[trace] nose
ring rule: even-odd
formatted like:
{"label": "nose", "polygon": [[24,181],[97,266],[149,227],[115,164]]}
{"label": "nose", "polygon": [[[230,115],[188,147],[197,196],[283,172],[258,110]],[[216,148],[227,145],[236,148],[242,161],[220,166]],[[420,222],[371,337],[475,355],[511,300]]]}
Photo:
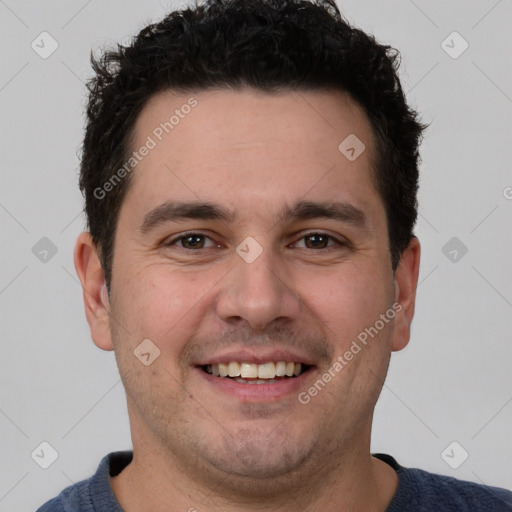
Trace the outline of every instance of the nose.
{"label": "nose", "polygon": [[225,322],[232,324],[244,321],[254,329],[263,330],[275,320],[285,321],[299,318],[301,302],[299,296],[293,289],[293,279],[283,266],[279,264],[279,258],[273,255],[271,249],[265,249],[255,261],[248,263],[236,254],[234,256],[234,266],[224,280],[216,302],[217,314],[219,318]]}

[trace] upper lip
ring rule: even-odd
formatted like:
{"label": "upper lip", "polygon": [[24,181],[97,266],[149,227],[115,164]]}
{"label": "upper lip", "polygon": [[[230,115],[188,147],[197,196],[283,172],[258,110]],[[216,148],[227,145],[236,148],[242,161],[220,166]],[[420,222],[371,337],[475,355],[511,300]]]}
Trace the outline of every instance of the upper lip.
{"label": "upper lip", "polygon": [[308,358],[296,352],[288,350],[280,350],[273,348],[269,348],[256,351],[245,349],[227,352],[223,354],[218,354],[210,357],[201,362],[197,363],[200,366],[211,364],[212,365],[222,363],[226,364],[230,362],[236,362],[254,364],[261,364],[269,362],[280,362],[278,361],[301,363],[307,365],[313,365],[313,362]]}

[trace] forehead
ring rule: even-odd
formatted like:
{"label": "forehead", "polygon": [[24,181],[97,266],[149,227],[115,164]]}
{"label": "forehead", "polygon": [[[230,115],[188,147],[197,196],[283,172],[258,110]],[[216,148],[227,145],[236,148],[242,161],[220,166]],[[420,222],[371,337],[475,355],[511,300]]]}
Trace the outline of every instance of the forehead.
{"label": "forehead", "polygon": [[371,126],[362,108],[343,92],[328,90],[267,93],[250,89],[235,90],[213,89],[189,94],[166,91],[151,97],[135,123],[132,150],[137,151],[145,146],[151,148],[136,166],[125,202],[134,200],[142,209],[170,199],[191,200],[199,199],[228,204],[234,210],[242,210],[279,211],[284,203],[292,204],[301,199],[348,200],[362,208],[382,205],[373,182],[374,144]]}

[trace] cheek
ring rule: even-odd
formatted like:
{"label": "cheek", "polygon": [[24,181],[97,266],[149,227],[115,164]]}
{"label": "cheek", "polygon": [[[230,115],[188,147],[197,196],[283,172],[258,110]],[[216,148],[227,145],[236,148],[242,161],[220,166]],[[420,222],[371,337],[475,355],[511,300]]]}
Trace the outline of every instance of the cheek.
{"label": "cheek", "polygon": [[[192,306],[199,300],[196,296],[201,290],[196,290],[196,283],[187,284],[183,276],[166,271],[162,265],[154,265],[141,269],[126,269],[126,275],[132,276],[118,285],[116,293],[118,297],[112,310],[111,328],[115,346],[116,357],[121,374],[126,375],[125,384],[133,396],[146,392],[154,393],[153,382],[160,382],[163,388],[171,389],[175,378],[182,379],[181,370],[178,366],[179,355],[191,335],[190,325]],[[149,400],[152,404],[156,397]]]}
{"label": "cheek", "polygon": [[199,275],[179,269],[171,269],[166,263],[147,266],[143,269],[127,269],[125,275],[134,276],[122,284],[116,313],[122,317],[133,338],[142,339],[148,338],[154,341],[163,352],[178,352],[187,341],[204,316],[204,308],[214,284],[218,281],[218,276],[204,273]]}
{"label": "cheek", "polygon": [[316,316],[321,325],[326,327],[326,335],[334,340],[339,351],[354,339],[366,328],[374,324],[380,314],[385,312],[392,304],[392,297],[391,288],[386,284],[382,275],[378,276],[370,270],[354,266],[350,268],[348,266],[325,276],[311,280],[306,280],[302,283],[300,296],[310,312]]}

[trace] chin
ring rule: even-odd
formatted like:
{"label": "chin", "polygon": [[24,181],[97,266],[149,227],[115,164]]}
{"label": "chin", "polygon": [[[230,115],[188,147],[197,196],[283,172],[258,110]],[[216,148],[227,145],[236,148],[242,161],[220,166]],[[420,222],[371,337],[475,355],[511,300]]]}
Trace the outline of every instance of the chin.
{"label": "chin", "polygon": [[222,441],[214,444],[218,448],[212,452],[211,448],[205,455],[212,465],[218,469],[233,476],[237,475],[241,477],[263,480],[287,475],[293,473],[302,466],[311,454],[313,443],[312,439],[308,441],[301,436],[294,435],[285,421],[278,425],[273,424],[270,428],[244,428],[237,431],[232,436],[228,434],[222,436]]}
{"label": "chin", "polygon": [[[224,458],[210,461],[216,468],[229,476],[228,480],[231,480],[234,489],[243,489],[246,482],[247,484],[246,493],[252,490],[257,497],[264,489],[267,494],[272,487],[276,485],[276,491],[282,489],[288,479],[292,480],[292,477],[302,465],[303,461],[303,455],[296,453],[290,454],[289,452],[285,457],[280,456],[268,458],[266,453],[262,453],[259,457],[258,452],[253,446],[247,450],[240,450],[228,460]],[[256,484],[259,480],[261,483],[261,487]]]}

